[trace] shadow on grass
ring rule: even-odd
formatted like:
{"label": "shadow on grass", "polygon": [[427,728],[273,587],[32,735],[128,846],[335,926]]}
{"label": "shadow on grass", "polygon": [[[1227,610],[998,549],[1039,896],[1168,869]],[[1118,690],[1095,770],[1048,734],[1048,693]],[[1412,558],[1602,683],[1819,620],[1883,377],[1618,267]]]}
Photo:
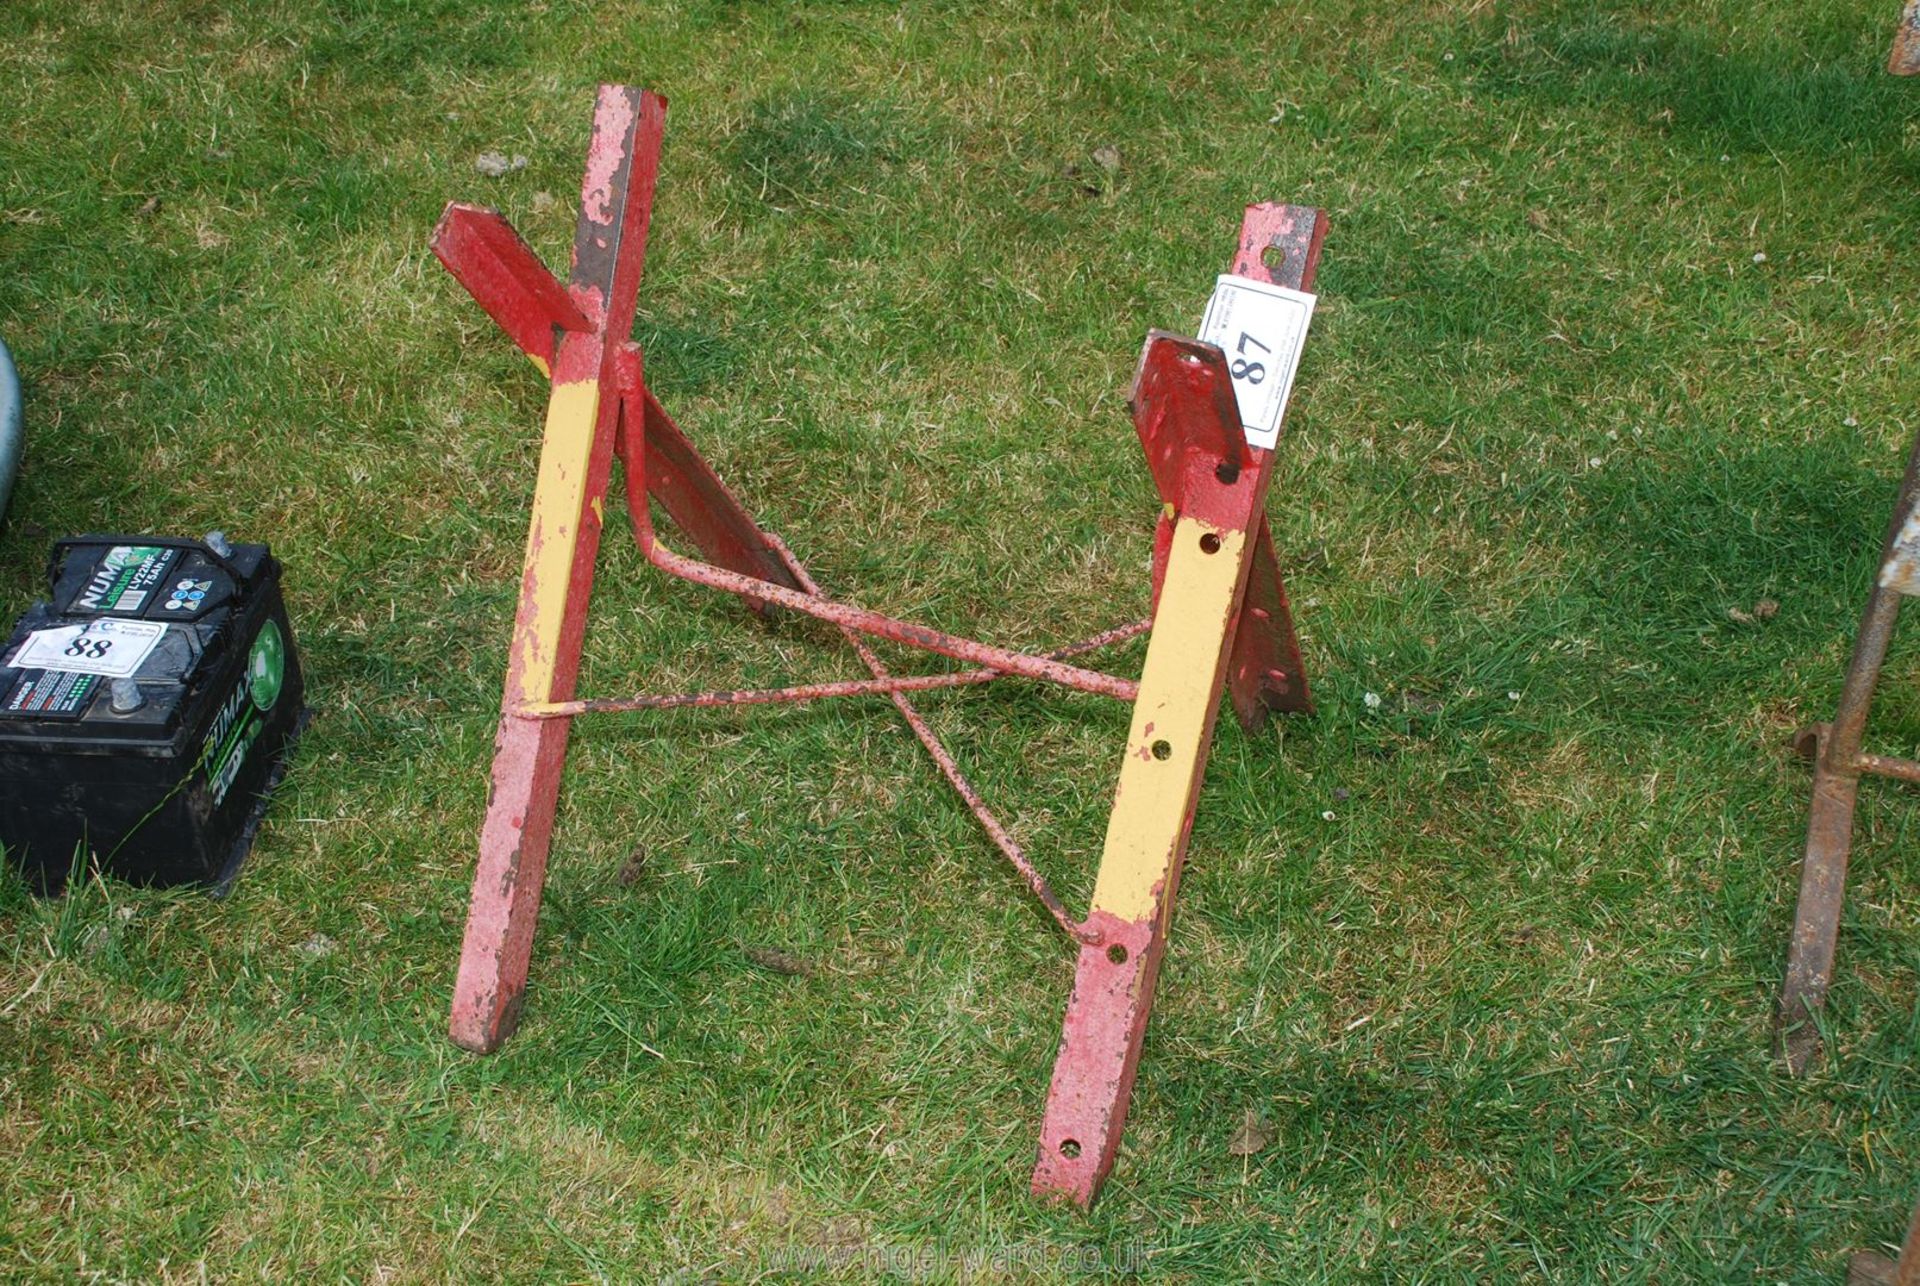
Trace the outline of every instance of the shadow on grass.
{"label": "shadow on grass", "polygon": [[357,82],[412,78],[440,67],[472,73],[526,65],[536,46],[531,38],[539,12],[498,0],[476,4],[463,0],[426,0],[408,5],[410,23],[395,22],[391,10],[378,0],[329,0],[329,20],[308,36],[307,53],[314,67]]}
{"label": "shadow on grass", "polygon": [[751,104],[743,122],[727,139],[723,151],[739,204],[746,209],[783,206],[834,191],[832,206],[839,207],[848,189],[865,188],[882,179],[912,147],[902,115],[888,104],[833,94],[786,92],[766,96]]}
{"label": "shadow on grass", "polygon": [[[1779,685],[1779,668],[1798,656],[1830,649],[1853,629],[1897,484],[1898,456],[1858,434],[1846,431],[1800,443],[1762,442],[1677,460],[1663,453],[1637,456],[1589,476],[1570,530],[1580,546],[1592,628],[1608,649],[1659,666],[1659,676],[1647,686],[1662,706],[1644,710],[1625,700],[1616,718],[1672,717],[1665,701],[1715,700],[1720,693],[1755,696]],[[1753,610],[1767,600],[1778,604],[1777,612]]]}
{"label": "shadow on grass", "polygon": [[1840,12],[1800,13],[1794,30],[1783,26],[1752,48],[1729,51],[1731,33],[1635,19],[1573,5],[1538,23],[1485,41],[1469,62],[1479,84],[1495,92],[1528,95],[1556,105],[1630,108],[1676,131],[1707,134],[1732,147],[1828,152],[1846,147],[1903,157],[1903,131],[1920,117],[1920,98],[1883,73],[1884,45],[1892,24],[1867,28]]}

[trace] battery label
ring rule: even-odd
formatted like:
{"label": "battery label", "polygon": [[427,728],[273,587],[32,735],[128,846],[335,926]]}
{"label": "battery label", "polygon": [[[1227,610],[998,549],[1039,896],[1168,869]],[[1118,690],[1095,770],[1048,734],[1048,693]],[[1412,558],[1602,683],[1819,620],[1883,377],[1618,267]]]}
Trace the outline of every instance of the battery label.
{"label": "battery label", "polygon": [[138,614],[163,584],[180,555],[177,550],[156,546],[120,545],[111,547],[101,558],[85,587],[68,610],[112,614]]}
{"label": "battery label", "polygon": [[266,717],[277,703],[284,683],[286,645],[276,621],[267,620],[250,648],[246,672],[222,705],[202,749],[200,761],[205,767],[212,804],[217,807],[225,798],[257,738],[266,726]]}
{"label": "battery label", "polygon": [[27,672],[13,687],[0,707],[0,714],[79,719],[100,683],[99,676],[63,671]]}

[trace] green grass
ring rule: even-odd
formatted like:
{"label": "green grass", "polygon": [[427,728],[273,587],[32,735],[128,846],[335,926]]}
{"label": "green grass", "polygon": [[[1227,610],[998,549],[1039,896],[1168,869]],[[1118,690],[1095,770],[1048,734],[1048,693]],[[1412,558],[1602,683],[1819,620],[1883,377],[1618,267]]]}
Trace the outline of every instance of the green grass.
{"label": "green grass", "polygon": [[[1769,1001],[1783,958],[1808,781],[1787,734],[1831,709],[1920,388],[1920,87],[1883,76],[1889,3],[1493,4],[1260,10],[941,4],[63,3],[0,8],[0,326],[28,381],[28,458],[0,539],[0,610],[34,597],[48,538],[76,530],[230,531],[283,557],[317,715],[236,894],[224,902],[96,884],[52,905],[0,886],[0,1274],[42,1278],[860,1280],[920,1252],[937,1280],[1058,1278],[1088,1250],[1171,1281],[1837,1281],[1848,1251],[1894,1238],[1920,1181],[1920,876],[1912,792],[1866,789],[1824,1064],[1792,1084],[1767,1059]],[[1045,647],[1142,613],[1154,499],[1123,405],[1143,332],[1193,326],[1248,201],[1289,198],[1330,211],[1318,313],[1271,499],[1320,710],[1258,739],[1219,733],[1125,1147],[1093,1216],[1036,1208],[1024,1191],[1072,959],[881,702],[587,722],[577,728],[523,1030],[499,1055],[470,1058],[444,1039],[545,390],[424,248],[443,201],[496,203],[551,261],[563,262],[595,78],[653,85],[673,100],[639,331],[655,387],[750,505],[841,595],[992,639]],[[1117,705],[1010,683],[922,703],[1073,904],[1085,904],[1125,727]],[[583,690],[602,694],[858,673],[822,630],[752,628],[728,602],[646,573],[626,540],[605,551]],[[1879,709],[1877,742],[1905,754],[1920,742],[1919,651],[1901,648]],[[1275,1134],[1254,1157],[1227,1152],[1248,1110]],[[487,149],[530,158],[501,180],[472,169]],[[855,1255],[835,1268],[783,1269],[785,1252]],[[794,978],[755,965],[762,948],[808,962]]]}

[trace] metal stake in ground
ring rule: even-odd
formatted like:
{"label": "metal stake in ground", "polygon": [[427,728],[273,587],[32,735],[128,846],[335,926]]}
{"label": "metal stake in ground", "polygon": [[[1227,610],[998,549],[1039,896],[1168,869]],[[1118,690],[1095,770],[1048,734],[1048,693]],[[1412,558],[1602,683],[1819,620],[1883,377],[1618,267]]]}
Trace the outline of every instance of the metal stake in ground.
{"label": "metal stake in ground", "polygon": [[1848,1286],[1920,1286],[1920,1205],[1916,1205],[1909,1222],[1897,1262],[1873,1251],[1858,1251],[1850,1261],[1847,1282]]}
{"label": "metal stake in ground", "polygon": [[1920,782],[1920,762],[1864,753],[1862,744],[1872,700],[1904,595],[1920,594],[1920,440],[1917,436],[1883,546],[1880,569],[1868,599],[1834,721],[1804,729],[1795,740],[1800,751],[1814,760],[1814,775],[1800,889],[1786,970],[1777,1010],[1777,1028],[1783,1056],[1794,1075],[1802,1074],[1821,1045],[1817,1022],[1831,980],[1860,777],[1863,772]]}

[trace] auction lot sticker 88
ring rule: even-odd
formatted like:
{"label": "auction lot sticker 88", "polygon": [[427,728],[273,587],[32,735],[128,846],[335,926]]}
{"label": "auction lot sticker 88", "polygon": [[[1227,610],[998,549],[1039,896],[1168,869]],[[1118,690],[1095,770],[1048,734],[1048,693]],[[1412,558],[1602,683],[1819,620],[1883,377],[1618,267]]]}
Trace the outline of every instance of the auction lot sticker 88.
{"label": "auction lot sticker 88", "polygon": [[1248,444],[1270,451],[1275,446],[1317,296],[1235,275],[1222,274],[1202,318],[1199,338],[1222,348],[1227,360]]}
{"label": "auction lot sticker 88", "polygon": [[163,623],[100,618],[83,625],[73,625],[40,630],[31,634],[8,664],[14,668],[49,670],[93,674],[117,678],[132,676],[168,629]]}

